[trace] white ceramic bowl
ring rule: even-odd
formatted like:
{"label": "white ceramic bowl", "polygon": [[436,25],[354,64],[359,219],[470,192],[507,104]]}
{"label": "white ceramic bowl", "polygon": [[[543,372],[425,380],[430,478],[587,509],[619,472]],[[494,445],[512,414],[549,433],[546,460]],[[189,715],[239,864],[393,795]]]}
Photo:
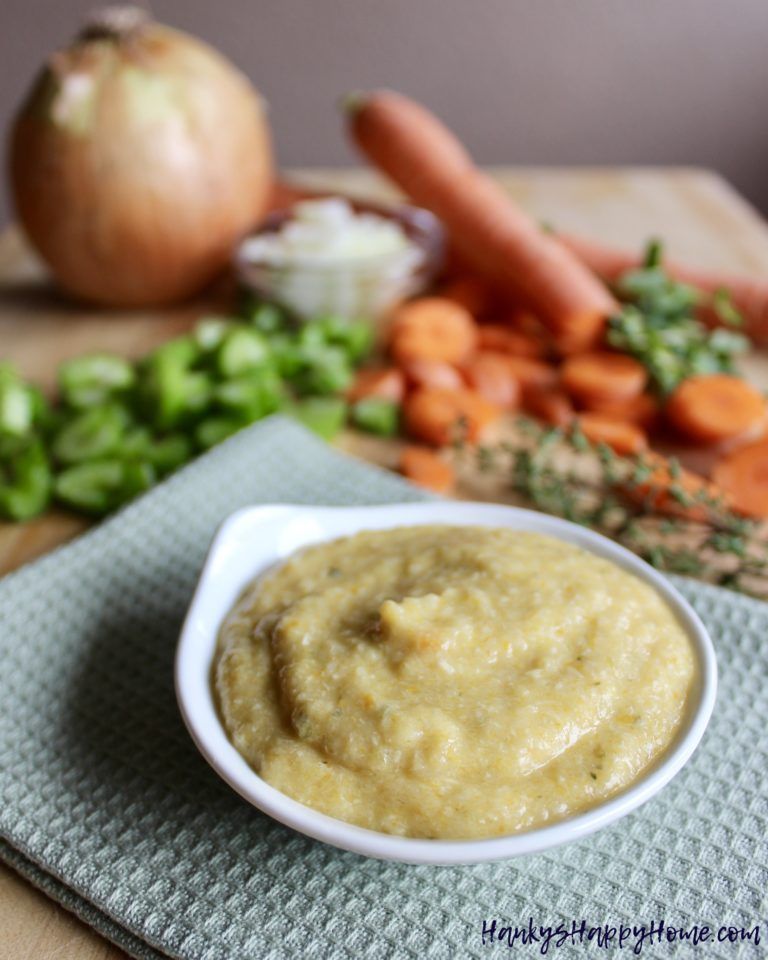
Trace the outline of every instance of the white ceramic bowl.
{"label": "white ceramic bowl", "polygon": [[[536,512],[499,505],[455,502],[435,502],[366,507],[316,507],[281,505],[245,508],[230,516],[215,536],[183,627],[176,658],[176,691],[184,720],[199,750],[221,777],[250,803],[283,823],[311,837],[368,856],[415,863],[438,864],[473,863],[537,852],[587,835],[633,811],[663,788],[691,757],[707,726],[716,697],[717,669],[713,645],[701,621],[679,592],[660,574],[626,549],[598,534],[574,524]],[[523,833],[482,840],[433,840],[405,838],[372,831],[329,817],[286,796],[260,778],[230,743],[219,718],[211,688],[211,668],[220,624],[244,588],[259,572],[304,546],[361,531],[427,523],[498,526],[547,534],[577,545],[614,562],[654,586],[673,609],[691,640],[698,664],[698,679],[677,738],[658,762],[626,790],[590,810],[553,825]]]}

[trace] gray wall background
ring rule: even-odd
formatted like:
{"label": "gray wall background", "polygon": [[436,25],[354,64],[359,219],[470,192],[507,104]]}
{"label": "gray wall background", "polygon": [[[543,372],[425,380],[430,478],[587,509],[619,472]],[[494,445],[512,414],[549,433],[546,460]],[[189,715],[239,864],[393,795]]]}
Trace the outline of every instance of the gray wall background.
{"label": "gray wall background", "polygon": [[[768,210],[768,0],[155,0],[150,5],[156,18],[201,36],[224,52],[251,77],[269,101],[278,156],[283,165],[348,164],[358,161],[343,139],[334,103],[341,93],[385,84],[421,99],[449,121],[480,161],[487,163],[564,164],[699,164],[719,169],[763,210]],[[2,0],[0,7],[0,126],[3,132],[41,60],[75,32],[83,15],[94,5],[86,0]],[[0,194],[0,223],[10,216],[6,193]]]}

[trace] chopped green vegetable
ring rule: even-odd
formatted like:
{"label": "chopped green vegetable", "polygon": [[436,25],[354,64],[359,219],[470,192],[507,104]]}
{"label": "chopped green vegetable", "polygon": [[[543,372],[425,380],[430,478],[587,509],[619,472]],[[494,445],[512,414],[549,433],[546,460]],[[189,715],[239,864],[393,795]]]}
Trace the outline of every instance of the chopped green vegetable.
{"label": "chopped green vegetable", "polygon": [[64,402],[76,408],[88,408],[105,402],[115,395],[131,388],[135,382],[135,372],[133,366],[122,358],[107,354],[91,354],[64,362],[59,369],[59,384],[62,398]]}
{"label": "chopped green vegetable", "polygon": [[52,444],[52,452],[56,460],[64,464],[73,464],[108,456],[118,450],[130,421],[130,416],[125,408],[117,404],[110,404],[105,406],[95,407],[78,414],[64,423],[54,437]]}
{"label": "chopped green vegetable", "polygon": [[351,413],[351,419],[353,424],[363,430],[381,436],[389,437],[397,434],[399,428],[400,410],[399,405],[383,398],[369,397],[359,401],[352,406]]}
{"label": "chopped green vegetable", "polygon": [[54,412],[48,400],[42,391],[36,386],[27,384],[27,389],[30,395],[33,408],[33,422],[34,426],[45,433],[51,429],[55,424],[55,419]]}
{"label": "chopped green vegetable", "polygon": [[214,392],[215,399],[223,408],[234,413],[247,422],[251,422],[280,409],[285,400],[285,390],[281,379],[275,371],[268,368],[252,372],[249,376],[227,381],[217,386]]}
{"label": "chopped green vegetable", "polygon": [[663,269],[661,262],[661,244],[650,244],[643,268],[626,272],[616,284],[616,292],[626,302],[620,311],[609,320],[607,339],[611,345],[633,356],[647,368],[652,385],[661,395],[668,395],[686,378],[693,375],[733,371],[735,357],[748,348],[748,341],[735,331],[721,329],[710,331],[696,318],[695,312],[705,301],[704,295],[691,286],[673,280]]}
{"label": "chopped green vegetable", "polygon": [[270,344],[273,360],[279,374],[289,380],[296,376],[304,365],[304,352],[297,342],[297,336],[285,333],[278,333],[271,337]]}
{"label": "chopped green vegetable", "polygon": [[163,476],[177,469],[192,459],[193,449],[191,441],[186,437],[180,434],[173,434],[153,441],[149,446],[144,458],[157,472],[158,476]]}
{"label": "chopped green vegetable", "polygon": [[207,353],[218,349],[228,331],[232,329],[232,322],[225,317],[206,317],[199,321],[194,331],[194,338],[196,343],[203,352]]}
{"label": "chopped green vegetable", "polygon": [[218,358],[218,369],[221,376],[227,379],[236,377],[242,374],[267,364],[271,358],[268,342],[259,331],[243,326],[238,326],[229,331],[224,338],[219,349]]}
{"label": "chopped green vegetable", "polygon": [[[59,502],[79,511],[97,515],[108,513],[163,476],[183,465],[199,450],[209,448],[254,421],[285,407],[323,436],[330,438],[344,425],[348,407],[338,395],[351,383],[354,366],[371,346],[371,325],[328,316],[298,326],[280,306],[248,299],[238,317],[212,315],[202,318],[191,332],[164,343],[136,364],[108,353],[94,353],[67,361],[59,368],[59,402],[52,407],[38,388],[26,383],[8,363],[0,363],[0,515],[13,519],[28,517],[45,508],[52,491]],[[397,409],[374,402],[359,404],[354,415],[362,427],[387,436],[397,428]]]}
{"label": "chopped green vegetable", "polygon": [[284,313],[279,307],[274,304],[268,303],[259,303],[253,305],[246,313],[246,317],[251,324],[258,330],[266,335],[270,335],[282,330],[286,327],[286,318]]}
{"label": "chopped green vegetable", "polygon": [[374,341],[374,330],[372,324],[362,321],[350,321],[334,316],[327,316],[316,320],[306,325],[306,328],[313,328],[318,330],[327,344],[340,347],[352,362],[359,362],[370,352]]}
{"label": "chopped green vegetable", "polygon": [[195,430],[195,439],[199,447],[204,450],[214,446],[236,433],[246,425],[243,420],[232,417],[210,417],[200,421]]}
{"label": "chopped green vegetable", "polygon": [[194,337],[190,335],[184,335],[165,342],[153,350],[146,359],[151,362],[160,358],[163,362],[174,363],[189,368],[201,359],[201,353],[200,348]]}
{"label": "chopped green vegetable", "polygon": [[0,367],[0,437],[14,437],[19,438],[27,436],[32,429],[35,421],[37,402],[36,396],[30,387],[26,385],[17,372],[10,364],[2,363]]}
{"label": "chopped green vegetable", "polygon": [[58,500],[67,506],[80,512],[95,515],[102,515],[119,507],[150,487],[155,480],[155,473],[150,464],[143,462],[111,458],[79,464],[66,469],[55,478],[54,494]]}
{"label": "chopped green vegetable", "polygon": [[27,520],[43,512],[49,503],[51,487],[51,471],[49,462],[42,443],[34,438],[11,456],[0,460],[0,517],[14,521],[22,521]]}
{"label": "chopped green vegetable", "polygon": [[345,352],[337,347],[326,346],[315,349],[305,357],[304,364],[292,381],[298,392],[304,395],[319,395],[324,396],[344,392],[353,380],[353,369]]}
{"label": "chopped green vegetable", "polygon": [[342,399],[331,397],[310,397],[294,404],[287,412],[296,419],[325,440],[332,440],[340,431],[344,425],[347,413],[347,405]]}
{"label": "chopped green vegetable", "polygon": [[[204,410],[211,397],[212,385],[210,377],[206,373],[191,370],[186,357],[196,358],[196,354],[182,349],[166,352],[161,348],[148,358],[143,368],[139,391],[145,411],[156,427],[161,430],[173,429],[191,415]],[[172,341],[168,346],[179,341]]]}
{"label": "chopped green vegetable", "polygon": [[123,458],[147,462],[154,468],[159,476],[164,476],[186,463],[193,456],[193,446],[191,440],[179,433],[171,434],[155,439],[146,427],[136,427],[129,430],[121,443],[119,452]]}

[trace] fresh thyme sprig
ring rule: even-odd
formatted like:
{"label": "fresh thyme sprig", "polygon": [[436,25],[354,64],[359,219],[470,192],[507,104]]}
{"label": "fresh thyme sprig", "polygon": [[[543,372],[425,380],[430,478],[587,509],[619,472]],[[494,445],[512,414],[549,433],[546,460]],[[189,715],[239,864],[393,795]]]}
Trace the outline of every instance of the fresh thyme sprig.
{"label": "fresh thyme sprig", "polygon": [[666,463],[668,476],[661,482],[658,461],[644,455],[619,457],[607,445],[592,445],[577,427],[571,430],[546,428],[522,417],[518,422],[514,440],[475,449],[476,462],[485,473],[493,472],[506,479],[514,492],[532,506],[608,534],[664,571],[689,575],[768,599],[768,529],[754,521],[734,513],[707,485],[687,489],[681,467],[673,460]]}

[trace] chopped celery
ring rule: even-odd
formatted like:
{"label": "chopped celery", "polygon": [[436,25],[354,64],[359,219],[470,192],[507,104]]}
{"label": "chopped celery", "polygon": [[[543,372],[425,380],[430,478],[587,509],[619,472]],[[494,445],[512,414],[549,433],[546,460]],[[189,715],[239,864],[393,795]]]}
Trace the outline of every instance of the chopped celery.
{"label": "chopped celery", "polygon": [[292,381],[298,391],[305,395],[319,395],[323,396],[343,392],[351,384],[353,377],[353,370],[344,351],[336,347],[323,347],[315,350],[306,358],[304,366],[295,376]]}
{"label": "chopped celery", "polygon": [[193,336],[197,345],[207,354],[219,348],[225,336],[232,328],[233,324],[231,320],[221,317],[212,316],[201,319],[195,328]]}
{"label": "chopped celery", "polygon": [[105,457],[115,452],[120,446],[130,421],[129,414],[125,408],[116,403],[89,409],[64,422],[54,437],[52,444],[53,455],[60,463],[71,464]]}
{"label": "chopped celery", "polygon": [[189,461],[193,455],[193,449],[191,441],[185,436],[180,434],[173,434],[155,440],[149,445],[144,459],[156,470],[159,476],[163,476],[177,469]]}
{"label": "chopped celery", "polygon": [[297,375],[304,365],[304,352],[299,346],[295,335],[282,333],[273,335],[270,339],[270,346],[274,362],[278,372],[283,376],[290,379]]}
{"label": "chopped celery", "polygon": [[324,327],[319,321],[308,321],[302,325],[295,335],[295,344],[303,354],[308,355],[317,350],[322,349],[330,344]]}
{"label": "chopped celery", "polygon": [[22,382],[6,381],[8,382],[0,382],[0,434],[8,436],[23,437],[31,431],[33,425],[35,409],[32,394]]}
{"label": "chopped celery", "polygon": [[152,465],[145,462],[110,458],[76,465],[65,470],[56,477],[54,484],[54,494],[59,501],[77,511],[95,515],[102,515],[115,509],[150,487],[156,478]]}
{"label": "chopped celery", "polygon": [[326,343],[342,348],[352,362],[357,362],[364,358],[371,350],[374,340],[374,330],[372,324],[362,321],[351,321],[335,316],[327,316],[314,321],[314,325],[322,332]]}
{"label": "chopped celery", "polygon": [[222,341],[218,355],[218,366],[220,375],[228,379],[236,377],[241,374],[267,364],[270,359],[270,352],[268,343],[264,336],[256,330],[242,326],[238,326],[229,331]]}
{"label": "chopped celery", "polygon": [[156,351],[149,359],[143,373],[140,392],[144,407],[155,426],[161,430],[173,428],[192,414],[204,410],[210,400],[212,386],[209,376],[202,372],[190,370],[179,354]]}
{"label": "chopped celery", "polygon": [[255,420],[274,412],[282,407],[285,401],[285,390],[282,380],[274,370],[266,369],[253,371],[250,375],[227,381],[217,386],[214,394],[215,398],[222,407],[249,421]]}
{"label": "chopped celery", "polygon": [[149,448],[153,441],[152,433],[146,426],[134,426],[127,429],[120,442],[120,454],[124,457],[139,459],[144,459]]}
{"label": "chopped celery", "polygon": [[7,363],[0,363],[0,437],[23,438],[30,434],[34,426],[41,424],[47,404],[41,392],[36,388],[26,384],[13,366]]}
{"label": "chopped celery", "polygon": [[265,334],[270,335],[282,330],[286,327],[286,318],[284,313],[277,305],[265,302],[254,305],[248,312],[247,319],[256,329]]}
{"label": "chopped celery", "polygon": [[156,474],[152,465],[148,462],[133,460],[126,460],[123,464],[123,481],[121,487],[116,493],[116,505],[120,505],[130,500],[151,487],[156,480]]}
{"label": "chopped celery", "polygon": [[[276,304],[250,301],[238,317],[210,315],[201,319],[192,332],[162,344],[136,364],[105,352],[81,356],[61,364],[58,375],[60,403],[50,406],[40,389],[25,383],[9,363],[0,363],[0,517],[22,520],[44,509],[53,493],[58,501],[82,512],[103,516],[189,460],[198,449],[207,449],[263,416],[285,409],[324,438],[331,439],[344,426],[349,408],[339,396],[352,382],[354,366],[370,348],[372,327],[330,316],[294,327],[290,315]],[[360,401],[350,414],[360,428],[388,436],[397,429],[398,407],[381,401]],[[54,479],[51,463],[60,471]]]}
{"label": "chopped celery", "polygon": [[399,405],[391,401],[377,397],[369,397],[359,401],[352,406],[351,413],[351,419],[354,425],[363,430],[381,436],[389,437],[398,434],[400,413]]}
{"label": "chopped celery", "polygon": [[342,399],[334,397],[311,397],[297,402],[287,410],[289,414],[325,440],[331,440],[337,435],[344,425],[347,413],[347,405]]}
{"label": "chopped celery", "polygon": [[194,455],[191,441],[184,434],[174,433],[158,438],[153,437],[150,431],[144,427],[137,427],[128,431],[120,446],[119,453],[124,458],[146,462],[152,465],[159,476],[164,476],[186,463]]}
{"label": "chopped celery", "polygon": [[44,511],[50,501],[51,481],[51,471],[49,462],[42,443],[35,439],[27,443],[6,459],[0,461],[0,517],[14,521],[28,520]]}
{"label": "chopped celery", "polygon": [[171,363],[188,368],[201,359],[201,352],[200,347],[193,336],[184,335],[173,339],[162,344],[154,350],[145,358],[145,362],[150,364],[154,362]]}
{"label": "chopped celery", "polygon": [[106,401],[116,394],[127,390],[132,387],[135,381],[135,372],[132,364],[120,357],[107,354],[93,354],[76,358],[65,362],[59,367],[59,383],[62,399],[68,404],[77,408],[93,407]]}
{"label": "chopped celery", "polygon": [[33,418],[34,426],[45,432],[49,430],[55,423],[54,412],[48,400],[42,391],[36,386],[27,384],[27,389],[29,392],[33,408]]}
{"label": "chopped celery", "polygon": [[245,425],[242,420],[230,417],[210,417],[200,421],[195,430],[195,438],[199,447],[203,449],[209,449],[235,433]]}

